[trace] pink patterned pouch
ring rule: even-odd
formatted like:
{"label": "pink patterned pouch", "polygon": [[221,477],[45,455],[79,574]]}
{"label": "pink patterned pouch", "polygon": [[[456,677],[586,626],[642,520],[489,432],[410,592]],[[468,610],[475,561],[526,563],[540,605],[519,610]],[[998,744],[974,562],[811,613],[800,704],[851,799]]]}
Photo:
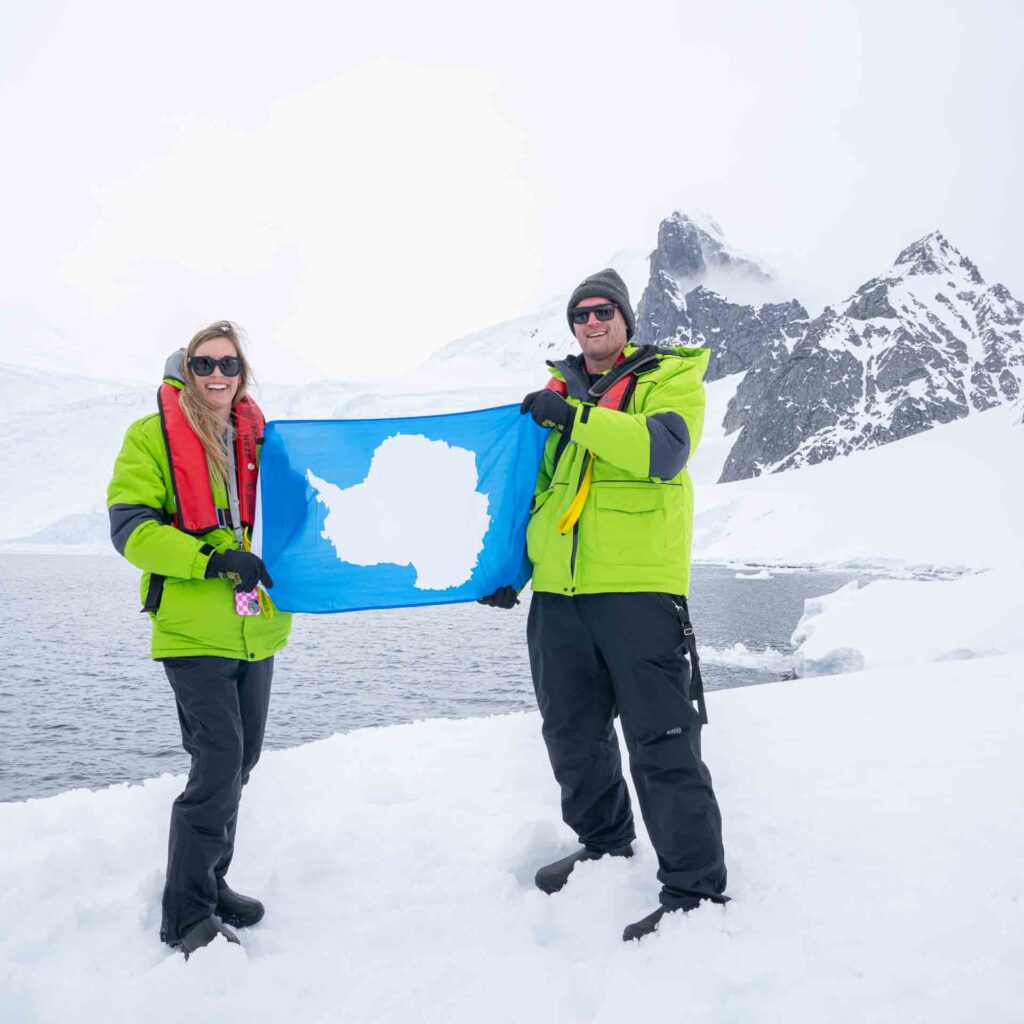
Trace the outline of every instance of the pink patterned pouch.
{"label": "pink patterned pouch", "polygon": [[236,610],[239,615],[248,616],[259,615],[261,611],[259,599],[258,588],[255,588],[248,592],[242,592],[234,591]]}

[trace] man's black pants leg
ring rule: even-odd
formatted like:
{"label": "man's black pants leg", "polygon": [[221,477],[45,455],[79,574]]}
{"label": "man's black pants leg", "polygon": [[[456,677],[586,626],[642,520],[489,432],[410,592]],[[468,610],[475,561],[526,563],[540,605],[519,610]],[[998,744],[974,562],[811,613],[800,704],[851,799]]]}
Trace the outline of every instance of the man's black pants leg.
{"label": "man's black pants leg", "polygon": [[657,593],[583,595],[579,598],[581,614],[609,668],[629,755],[631,771],[642,815],[659,862],[658,880],[662,882],[661,903],[673,909],[691,909],[703,898],[720,901],[726,882],[721,816],[710,773],[701,758],[700,719],[689,695],[690,671],[682,625],[670,595]]}
{"label": "man's black pants leg", "polygon": [[549,593],[532,594],[527,633],[533,681],[543,724],[543,735],[556,780],[560,786],[563,819],[589,849],[605,852],[623,847],[636,839],[628,789],[623,778],[618,742],[614,727],[615,702],[609,670],[579,612],[578,599]]}
{"label": "man's black pants leg", "polygon": [[[669,595],[654,593],[614,593],[574,596],[533,593],[528,630],[532,670],[550,759],[562,791],[563,818],[585,843],[606,850],[633,839],[628,793],[622,778],[612,719],[617,706],[629,754],[631,771],[649,837],[658,857],[662,904],[672,908],[692,908],[703,898],[720,899],[726,884],[721,818],[709,771],[701,759],[699,715],[689,698],[690,669],[681,622]],[[603,846],[588,839],[596,833],[606,840]]]}
{"label": "man's black pants leg", "polygon": [[268,708],[274,658],[251,662],[206,656],[164,659],[163,665],[175,695],[184,749],[192,756],[188,783],[172,806],[166,884],[163,899],[162,940],[174,943],[193,925],[215,912],[218,878],[223,876],[231,862],[241,789],[260,756]]}

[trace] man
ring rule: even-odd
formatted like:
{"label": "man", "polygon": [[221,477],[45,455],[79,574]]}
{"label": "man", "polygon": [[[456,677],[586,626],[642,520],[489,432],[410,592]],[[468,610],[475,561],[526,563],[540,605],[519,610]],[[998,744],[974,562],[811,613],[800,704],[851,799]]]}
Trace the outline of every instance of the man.
{"label": "man", "polygon": [[[551,364],[548,388],[526,395],[521,410],[551,429],[538,478],[527,535],[533,593],[528,623],[528,646],[545,741],[561,795],[564,821],[578,834],[582,849],[537,871],[536,885],[549,894],[561,890],[578,862],[633,855],[634,824],[613,721],[619,713],[641,812],[659,861],[660,905],[653,913],[624,929],[623,940],[638,939],[655,931],[665,913],[695,909],[702,900],[725,902],[726,875],[719,808],[699,749],[704,697],[691,691],[691,657],[696,657],[687,610],[693,494],[685,464],[700,438],[705,404],[703,380],[708,350],[629,345],[636,323],[624,281],[609,268],[584,280],[570,297],[566,315],[583,354]],[[511,608],[516,596],[513,588],[502,588],[483,603]]]}

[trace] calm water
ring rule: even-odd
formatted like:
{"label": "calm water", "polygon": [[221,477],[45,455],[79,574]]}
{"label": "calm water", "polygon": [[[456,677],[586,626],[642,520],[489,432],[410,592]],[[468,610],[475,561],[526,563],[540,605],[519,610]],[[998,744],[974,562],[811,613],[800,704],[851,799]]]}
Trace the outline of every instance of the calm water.
{"label": "calm water", "polygon": [[[138,612],[137,572],[118,558],[98,556],[0,554],[0,601],[4,624],[0,639],[0,801],[50,795],[77,786],[93,787],[187,770],[171,691],[161,666],[148,659],[149,621]],[[265,748],[289,747],[354,728],[399,723],[427,717],[462,717],[531,709],[535,706],[525,645],[526,605],[507,612],[473,604],[328,616],[296,616],[291,644],[277,659]],[[785,674],[789,640],[806,598],[831,592],[854,577],[848,573],[790,572],[765,581],[737,580],[735,568],[695,565],[691,611],[700,645],[706,688],[715,689],[773,681]]]}

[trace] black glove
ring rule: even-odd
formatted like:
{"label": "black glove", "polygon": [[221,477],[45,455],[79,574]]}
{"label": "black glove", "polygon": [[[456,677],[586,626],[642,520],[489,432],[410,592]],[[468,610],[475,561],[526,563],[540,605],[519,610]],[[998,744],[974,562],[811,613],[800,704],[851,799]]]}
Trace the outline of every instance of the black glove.
{"label": "black glove", "polygon": [[553,427],[561,431],[571,430],[575,420],[575,408],[560,395],[548,388],[528,394],[521,404],[520,414],[529,413],[537,424],[543,427]]}
{"label": "black glove", "polygon": [[222,552],[216,552],[210,556],[205,574],[206,578],[237,576],[240,580],[233,589],[238,592],[248,592],[253,590],[259,582],[266,588],[272,588],[273,582],[262,560],[250,552],[234,549],[230,549]]}
{"label": "black glove", "polygon": [[510,609],[519,604],[517,589],[511,586],[504,586],[499,588],[491,595],[478,599],[478,603],[488,606],[505,609]]}

